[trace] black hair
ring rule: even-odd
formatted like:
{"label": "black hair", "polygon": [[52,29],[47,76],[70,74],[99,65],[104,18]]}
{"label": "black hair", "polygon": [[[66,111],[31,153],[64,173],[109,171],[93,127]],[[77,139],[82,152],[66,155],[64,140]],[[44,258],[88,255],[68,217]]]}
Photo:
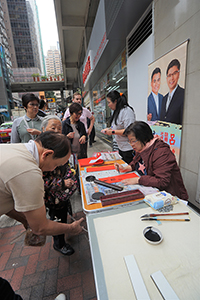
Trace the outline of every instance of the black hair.
{"label": "black hair", "polygon": [[110,120],[110,122],[111,124],[113,120],[115,123],[116,124],[118,116],[120,112],[120,110],[128,106],[133,110],[133,108],[128,104],[127,99],[124,94],[120,94],[119,92],[115,90],[116,91],[112,91],[107,94],[107,98],[108,98],[114,103],[117,99],[116,108],[113,113]]}
{"label": "black hair", "polygon": [[168,74],[169,69],[173,67],[173,66],[177,66],[178,70],[180,70],[180,63],[178,59],[173,59],[169,64],[167,68],[166,75]]}
{"label": "black hair", "polygon": [[154,138],[152,131],[150,127],[146,122],[140,121],[135,121],[135,122],[131,124],[125,129],[124,134],[124,135],[129,136],[127,135],[133,134],[137,140],[141,142],[145,145],[147,145],[145,144]]}
{"label": "black hair", "polygon": [[42,98],[40,101],[39,109],[43,109],[46,105],[46,103]]}
{"label": "black hair", "polygon": [[36,100],[38,103],[39,105],[39,98],[35,95],[32,93],[28,93],[22,96],[22,104],[26,109],[27,107],[29,102]]}
{"label": "black hair", "polygon": [[161,75],[161,69],[158,67],[154,69],[151,76],[151,82],[152,80],[154,75],[160,73]]}
{"label": "black hair", "polygon": [[49,149],[54,151],[53,159],[54,158],[60,158],[65,157],[70,151],[71,153],[71,144],[69,140],[65,135],[52,131],[47,131],[43,132],[34,140],[38,143],[43,147],[46,149]]}
{"label": "black hair", "polygon": [[69,108],[70,115],[72,115],[74,113],[78,113],[80,110],[82,113],[83,108],[82,107],[79,103],[72,103]]}

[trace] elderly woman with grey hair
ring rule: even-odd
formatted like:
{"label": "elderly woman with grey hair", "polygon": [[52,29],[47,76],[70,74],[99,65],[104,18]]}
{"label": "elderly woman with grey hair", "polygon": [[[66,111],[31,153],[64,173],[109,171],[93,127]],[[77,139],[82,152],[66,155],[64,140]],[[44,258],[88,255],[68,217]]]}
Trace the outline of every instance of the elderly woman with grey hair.
{"label": "elderly woman with grey hair", "polygon": [[[77,188],[77,181],[75,175],[75,170],[71,169],[68,163],[64,165],[57,168],[51,172],[44,172],[43,174],[45,193],[44,198],[46,207],[48,207],[49,211],[50,219],[60,221],[63,223],[67,223],[67,214],[72,215],[72,210],[70,200],[70,198]],[[54,115],[49,115],[43,118],[41,127],[42,131],[54,131],[62,134],[62,124],[60,118]],[[65,238],[64,234],[62,235],[54,236],[54,249],[58,251],[64,255],[70,255],[74,253],[74,249],[70,245],[65,242]]]}

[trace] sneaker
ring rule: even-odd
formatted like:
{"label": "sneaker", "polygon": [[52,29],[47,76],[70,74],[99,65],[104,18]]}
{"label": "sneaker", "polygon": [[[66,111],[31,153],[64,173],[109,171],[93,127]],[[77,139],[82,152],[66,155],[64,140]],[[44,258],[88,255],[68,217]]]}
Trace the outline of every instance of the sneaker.
{"label": "sneaker", "polygon": [[66,296],[62,293],[58,295],[55,299],[56,300],[66,300]]}
{"label": "sneaker", "polygon": [[57,251],[59,251],[61,254],[69,256],[73,254],[75,252],[73,248],[68,244],[65,244],[62,248],[58,248],[55,244],[53,244],[53,248]]}

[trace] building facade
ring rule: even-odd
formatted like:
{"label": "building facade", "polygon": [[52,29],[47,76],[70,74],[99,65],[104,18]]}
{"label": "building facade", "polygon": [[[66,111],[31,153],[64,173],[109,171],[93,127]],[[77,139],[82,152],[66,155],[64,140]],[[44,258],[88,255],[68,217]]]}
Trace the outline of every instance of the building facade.
{"label": "building facade", "polygon": [[6,22],[5,23],[7,34],[9,36],[9,40],[8,40],[13,68],[38,68],[40,73],[46,75],[45,67],[44,58],[41,39],[41,35],[38,14],[37,6],[35,0],[31,0],[27,1],[25,0],[19,1],[9,0],[3,1],[1,0]]}
{"label": "building facade", "polygon": [[11,0],[7,0],[7,3],[10,21],[11,25],[15,51],[16,55],[17,67],[20,68],[27,68],[36,67],[36,63],[34,60],[33,47],[31,39],[31,34],[29,24],[28,14],[27,9],[26,2],[25,0],[18,2]]}
{"label": "building facade", "polygon": [[[101,0],[98,9],[83,66],[80,68],[80,78],[82,78],[82,84],[83,90],[88,91],[87,96],[87,106],[89,102],[88,95],[90,99],[90,106],[95,111],[96,127],[99,130],[108,124],[108,118],[110,114],[106,102],[106,94],[113,89],[127,94],[129,103],[135,110],[137,120],[147,120],[147,100],[149,80],[148,75],[148,66],[155,61],[186,41],[188,41],[184,107],[179,165],[189,196],[189,203],[200,209],[200,140],[196,134],[200,128],[200,108],[198,96],[199,92],[200,66],[200,55],[199,51],[200,35],[200,1],[196,0],[165,1],[165,0],[132,2],[128,1]],[[122,54],[125,50],[126,55]]]}
{"label": "building facade", "polygon": [[25,2],[29,2],[32,12],[34,20],[35,33],[36,35],[38,51],[39,55],[38,59],[40,63],[40,70],[41,74],[42,74],[46,75],[45,60],[43,49],[41,34],[39,18],[38,12],[38,8],[36,4],[36,0],[29,0]]}
{"label": "building facade", "polygon": [[13,107],[13,102],[11,90],[10,85],[10,81],[14,80],[13,79],[12,68],[11,55],[9,49],[8,38],[6,30],[5,23],[3,8],[0,1],[0,92],[1,90],[0,97],[0,122],[7,121],[5,120],[10,120],[11,110]]}
{"label": "building facade", "polygon": [[46,69],[47,75],[51,76],[52,75],[58,75],[63,73],[61,59],[59,49],[58,51],[55,47],[51,47],[51,49],[47,51],[46,62]]}

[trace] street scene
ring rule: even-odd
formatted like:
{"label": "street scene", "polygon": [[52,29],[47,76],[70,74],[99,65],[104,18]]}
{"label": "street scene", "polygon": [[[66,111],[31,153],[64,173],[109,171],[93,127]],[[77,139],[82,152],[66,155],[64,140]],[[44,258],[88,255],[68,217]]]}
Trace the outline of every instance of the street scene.
{"label": "street scene", "polygon": [[200,299],[200,252],[200,142],[197,133],[200,128],[199,117],[200,111],[199,98],[199,71],[200,2],[196,0],[167,1],[163,0],[143,0],[137,1],[119,0],[0,0],[0,300],[110,300],[151,299]]}

